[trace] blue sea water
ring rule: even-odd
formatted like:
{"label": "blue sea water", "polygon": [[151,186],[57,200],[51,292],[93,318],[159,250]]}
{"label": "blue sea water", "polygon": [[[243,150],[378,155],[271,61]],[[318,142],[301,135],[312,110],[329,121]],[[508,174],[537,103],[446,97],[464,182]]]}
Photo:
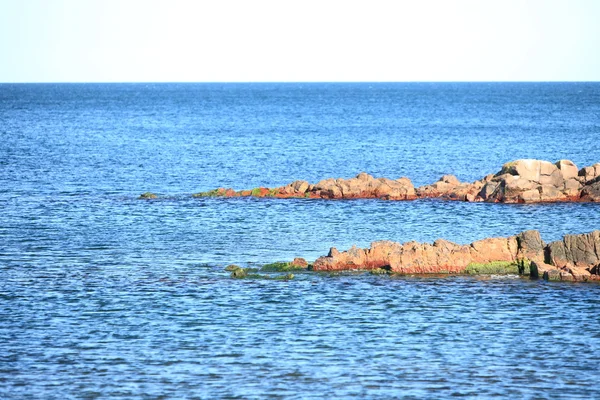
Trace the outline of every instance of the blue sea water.
{"label": "blue sea water", "polygon": [[[314,182],[329,177],[351,177],[362,171],[392,178],[407,176],[417,185],[431,183],[448,172],[467,182],[497,171],[503,163],[517,158],[570,159],[580,167],[600,162],[600,83],[327,83],[261,84],[0,84],[0,398],[438,398],[450,396],[524,398],[599,398],[600,320],[595,307],[600,297],[600,285],[553,283],[523,279],[297,274],[293,281],[236,281],[222,270],[228,264],[252,265],[302,256],[312,261],[332,247],[367,246],[376,239],[432,241],[441,237],[460,243],[538,228],[547,242],[566,234],[600,229],[598,204],[509,205],[430,201],[409,202],[191,198],[191,193],[221,187],[246,188],[283,185],[300,178]],[[146,190],[160,194],[158,201],[136,200]]]}

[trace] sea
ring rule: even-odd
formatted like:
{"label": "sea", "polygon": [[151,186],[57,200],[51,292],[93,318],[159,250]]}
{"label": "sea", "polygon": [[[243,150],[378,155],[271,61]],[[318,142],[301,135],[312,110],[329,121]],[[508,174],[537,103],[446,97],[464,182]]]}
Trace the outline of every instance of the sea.
{"label": "sea", "polygon": [[[293,280],[233,279],[224,268],[231,263],[246,267],[303,257],[312,262],[333,247],[343,250],[381,240],[431,242],[441,237],[461,244],[488,237],[507,236],[529,229],[538,229],[547,243],[565,235],[600,230],[600,203],[512,205],[421,200],[413,201],[223,198],[193,198],[191,194],[220,187],[240,189],[281,186],[301,178],[313,183],[328,177],[351,178],[363,170],[377,177],[409,177],[416,186],[434,182],[447,173],[470,182],[499,171],[503,163],[516,159],[571,160],[580,168],[600,162],[600,83],[228,83],[0,84],[0,399],[424,399],[447,398],[600,399],[600,284],[549,282],[513,276],[377,276],[366,273],[296,273]],[[158,194],[155,200],[138,200],[144,191]]]}

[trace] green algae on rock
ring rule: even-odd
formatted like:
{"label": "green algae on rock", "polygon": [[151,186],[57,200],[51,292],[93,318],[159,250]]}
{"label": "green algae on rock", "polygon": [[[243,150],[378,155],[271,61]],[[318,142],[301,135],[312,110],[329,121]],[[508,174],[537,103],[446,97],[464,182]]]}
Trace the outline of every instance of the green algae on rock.
{"label": "green algae on rock", "polygon": [[259,271],[259,270],[255,268],[243,268],[234,264],[231,264],[224,269],[227,271],[231,271],[230,277],[236,279],[254,279],[277,280],[289,280],[294,279],[295,276],[291,273],[288,273],[284,275],[274,275],[274,276],[262,274],[255,273]]}
{"label": "green algae on rock", "polygon": [[470,263],[465,269],[464,273],[471,275],[501,275],[512,274],[516,275],[520,274],[519,270],[519,266],[517,262],[509,261],[494,261],[487,263]]}
{"label": "green algae on rock", "polygon": [[306,270],[309,268],[309,264],[302,258],[296,258],[291,262],[276,262],[263,265],[260,269],[260,271],[271,272],[282,272],[302,270]]}

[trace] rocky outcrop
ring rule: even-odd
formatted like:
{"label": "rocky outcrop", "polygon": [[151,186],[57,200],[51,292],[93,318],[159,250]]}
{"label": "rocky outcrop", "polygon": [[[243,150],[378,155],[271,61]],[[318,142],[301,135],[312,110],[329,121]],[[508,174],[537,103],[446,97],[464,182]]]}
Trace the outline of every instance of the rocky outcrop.
{"label": "rocky outcrop", "polygon": [[386,178],[376,178],[363,172],[351,179],[335,178],[325,179],[313,185],[300,179],[282,187],[272,188],[261,187],[250,190],[237,191],[221,188],[196,194],[195,197],[242,197],[247,196],[284,198],[347,199],[368,198],[390,200],[412,200],[420,198],[438,198],[448,200],[477,202],[527,203],[578,201],[600,202],[600,163],[580,169],[570,160],[560,160],[555,163],[538,160],[518,160],[504,164],[498,173],[488,175],[475,182],[461,182],[453,175],[444,175],[436,183],[415,188],[409,178],[390,179]]}
{"label": "rocky outcrop", "polygon": [[500,265],[506,270],[551,280],[600,280],[600,231],[577,235],[566,235],[562,241],[553,242],[547,245],[542,240],[538,231],[524,231],[517,235],[505,238],[490,238],[477,241],[467,245],[461,245],[440,239],[431,244],[414,242],[400,243],[385,241],[373,242],[368,250],[354,247],[346,251],[340,252],[335,248],[331,248],[328,255],[317,259],[311,268],[316,271],[333,271],[357,269],[384,269],[395,273],[410,274],[445,273],[472,273],[472,271],[496,271]]}
{"label": "rocky outcrop", "polygon": [[363,172],[350,179],[340,178],[336,179],[330,178],[322,180],[314,185],[302,180],[295,181],[285,186],[271,189],[267,188],[258,188],[251,190],[236,192],[231,189],[220,188],[212,191],[195,194],[194,197],[209,197],[213,196],[234,197],[246,196],[263,197],[288,198],[357,199],[364,199],[369,198],[389,200],[411,200],[416,199],[415,189],[409,178],[401,178],[394,180],[386,178],[376,178]]}
{"label": "rocky outcrop", "polygon": [[486,182],[476,198],[486,201],[512,203],[553,202],[562,201],[578,201],[581,196],[581,192],[586,184],[585,177],[580,177],[579,172],[575,164],[567,160],[561,160],[553,164],[547,161],[533,160],[518,160],[504,165],[501,170]]}
{"label": "rocky outcrop", "polygon": [[440,198],[448,200],[471,201],[476,201],[482,189],[487,182],[492,179],[493,175],[489,175],[482,180],[471,183],[466,182],[462,183],[453,175],[444,175],[436,182],[434,184],[422,186],[416,189],[417,198]]}
{"label": "rocky outcrop", "polygon": [[390,200],[410,200],[416,198],[415,189],[411,181],[407,178],[400,178],[396,180],[385,178],[376,178],[366,173],[362,172],[355,177],[350,179],[337,179],[329,178],[312,185],[305,181],[296,181],[288,185],[277,189],[276,197],[284,196],[332,199],[343,199],[374,198]]}
{"label": "rocky outcrop", "polygon": [[575,164],[568,160],[560,160],[553,164],[547,161],[535,160],[517,160],[503,165],[500,171],[495,174],[489,175],[480,180],[470,183],[461,183],[453,176],[445,175],[437,183],[416,188],[417,197],[440,198],[450,200],[477,201],[511,203],[530,203],[576,201],[600,201],[600,163],[579,170]]}

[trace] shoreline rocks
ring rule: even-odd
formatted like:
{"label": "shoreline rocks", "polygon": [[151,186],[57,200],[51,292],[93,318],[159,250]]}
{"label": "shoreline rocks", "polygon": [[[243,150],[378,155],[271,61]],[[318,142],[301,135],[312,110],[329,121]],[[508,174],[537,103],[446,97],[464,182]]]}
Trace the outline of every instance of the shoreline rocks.
{"label": "shoreline rocks", "polygon": [[253,197],[331,199],[357,199],[410,200],[433,198],[455,201],[509,203],[581,202],[600,202],[600,163],[579,169],[571,160],[560,160],[554,163],[540,160],[524,159],[505,163],[497,173],[488,175],[475,182],[461,182],[453,175],[444,175],[435,183],[415,188],[410,179],[405,177],[394,180],[387,178],[376,178],[364,172],[359,173],[356,177],[348,179],[338,178],[327,178],[313,185],[300,179],[284,186],[273,188],[262,187],[249,190],[236,191],[232,189],[220,188],[206,192],[196,193],[193,197]]}
{"label": "shoreline rocks", "polygon": [[368,250],[354,247],[340,253],[336,248],[331,248],[328,255],[318,258],[312,266],[312,271],[337,271],[358,269],[379,271],[386,270],[392,273],[407,274],[495,274],[510,273],[552,280],[587,281],[592,280],[600,281],[600,230],[578,235],[565,235],[562,240],[544,244],[538,231],[532,230],[505,238],[487,238],[463,246],[440,238],[432,244],[415,242],[400,243],[388,241],[373,242]]}

